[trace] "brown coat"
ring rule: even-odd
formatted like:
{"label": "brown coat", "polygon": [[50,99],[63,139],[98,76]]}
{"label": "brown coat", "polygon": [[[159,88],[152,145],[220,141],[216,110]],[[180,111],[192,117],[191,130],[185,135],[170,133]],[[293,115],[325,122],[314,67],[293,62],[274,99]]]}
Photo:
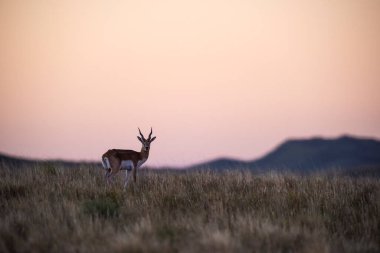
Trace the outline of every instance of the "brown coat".
{"label": "brown coat", "polygon": [[133,164],[133,177],[135,182],[136,180],[136,171],[139,164],[139,162],[148,160],[149,155],[149,151],[147,151],[143,148],[142,147],[141,152],[134,151],[134,150],[112,149],[109,150],[101,156],[103,160],[106,158],[108,159],[110,166],[109,170],[109,174],[116,174],[121,168],[122,161],[131,161]]}

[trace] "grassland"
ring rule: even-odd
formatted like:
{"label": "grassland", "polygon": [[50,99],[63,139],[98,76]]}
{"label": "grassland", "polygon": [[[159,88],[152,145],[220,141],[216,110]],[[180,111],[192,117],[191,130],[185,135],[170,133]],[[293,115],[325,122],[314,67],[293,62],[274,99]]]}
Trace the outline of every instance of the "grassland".
{"label": "grassland", "polygon": [[98,168],[65,169],[48,166],[21,169],[4,167],[0,168],[0,252],[204,252],[380,252],[380,180],[373,178],[356,178],[320,175],[305,177],[290,175],[256,175],[248,172],[236,171],[216,173],[210,171],[178,173],[174,172],[140,171],[137,184],[130,184],[125,191],[122,186],[123,175],[119,176],[111,187],[105,184],[102,171]]}

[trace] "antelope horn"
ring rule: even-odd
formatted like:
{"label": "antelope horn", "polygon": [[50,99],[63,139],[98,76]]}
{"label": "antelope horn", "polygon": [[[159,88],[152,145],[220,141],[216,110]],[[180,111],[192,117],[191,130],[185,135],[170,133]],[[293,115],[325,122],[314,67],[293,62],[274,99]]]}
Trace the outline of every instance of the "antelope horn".
{"label": "antelope horn", "polygon": [[151,131],[149,135],[148,140],[152,139],[151,138],[152,132],[152,128],[151,126]]}
{"label": "antelope horn", "polygon": [[141,132],[142,131],[138,128],[140,134],[143,139],[145,139],[145,138]]}

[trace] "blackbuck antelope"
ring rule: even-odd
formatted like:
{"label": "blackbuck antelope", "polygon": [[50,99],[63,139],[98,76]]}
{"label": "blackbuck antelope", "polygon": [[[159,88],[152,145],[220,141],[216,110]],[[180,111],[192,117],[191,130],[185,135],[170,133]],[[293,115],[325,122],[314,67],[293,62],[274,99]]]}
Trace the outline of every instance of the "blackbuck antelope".
{"label": "blackbuck antelope", "polygon": [[136,183],[136,177],[137,169],[145,162],[146,162],[149,156],[150,145],[157,137],[151,137],[152,133],[152,127],[148,139],[145,139],[139,128],[140,136],[137,136],[138,140],[142,143],[142,147],[140,152],[132,150],[112,149],[108,150],[105,154],[102,155],[102,162],[103,166],[106,171],[106,178],[108,182],[111,177],[117,173],[121,170],[126,170],[126,177],[124,186],[126,187],[128,182],[131,170],[133,173],[133,179]]}

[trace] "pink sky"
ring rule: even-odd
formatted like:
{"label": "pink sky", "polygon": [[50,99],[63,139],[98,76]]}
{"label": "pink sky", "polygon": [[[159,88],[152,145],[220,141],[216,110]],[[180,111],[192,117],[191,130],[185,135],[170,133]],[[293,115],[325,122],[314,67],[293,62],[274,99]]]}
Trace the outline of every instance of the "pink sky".
{"label": "pink sky", "polygon": [[157,139],[153,144],[147,165],[186,165],[222,156],[246,159],[258,158],[286,139],[316,136],[334,137],[347,134],[380,138],[380,0],[297,1],[255,0],[172,0],[158,1],[74,0],[60,1],[38,0],[0,0],[0,152],[35,158],[98,159],[108,148],[141,149],[137,137],[137,126],[146,134],[152,125]]}

